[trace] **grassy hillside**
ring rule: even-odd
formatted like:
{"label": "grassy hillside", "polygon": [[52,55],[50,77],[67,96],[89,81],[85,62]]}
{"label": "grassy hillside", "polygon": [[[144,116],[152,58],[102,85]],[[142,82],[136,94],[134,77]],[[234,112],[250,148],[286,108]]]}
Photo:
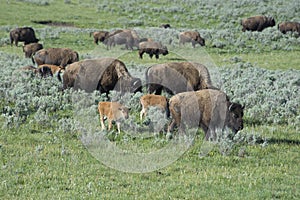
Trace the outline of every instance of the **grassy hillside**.
{"label": "grassy hillside", "polygon": [[[273,15],[277,24],[282,21],[299,21],[300,4],[298,0],[278,1],[243,0],[237,1],[156,0],[148,1],[132,0],[126,1],[66,0],[62,1],[50,0],[0,0],[0,108],[1,112],[0,121],[0,199],[7,199],[155,199],[300,199],[299,167],[300,123],[300,61],[299,57],[300,45],[300,36],[295,33],[281,34],[276,26],[266,29],[262,32],[242,32],[240,22],[242,18],[259,14]],[[130,117],[122,126],[123,132],[118,136],[115,131],[101,132],[95,103],[106,98],[96,92],[89,95],[71,90],[60,91],[61,83],[54,78],[40,79],[17,72],[19,67],[33,64],[31,60],[25,58],[21,47],[10,46],[9,33],[12,28],[31,25],[45,48],[54,47],[69,47],[79,52],[80,59],[100,57],[117,57],[124,62],[132,75],[140,77],[144,83],[144,74],[147,66],[158,63],[187,60],[201,62],[207,66],[211,74],[213,83],[227,93],[233,101],[245,104],[245,128],[231,139],[225,138],[213,146],[203,140],[203,131],[195,130],[192,144],[188,137],[177,140],[167,140],[164,134],[158,134],[158,128],[167,124],[166,119],[153,110],[148,114],[152,121],[139,121],[139,112],[141,108],[138,102],[141,93],[123,97],[123,102],[131,108]],[[166,45],[171,53],[156,60],[144,55],[144,59],[139,59],[137,51],[124,50],[122,46],[117,46],[108,51],[103,44],[95,45],[89,33],[96,30],[114,30],[120,28],[131,28],[137,31],[140,37],[150,37]],[[190,43],[180,48],[177,37],[178,33],[185,30],[197,30],[206,41],[206,46],[193,48]],[[163,23],[170,23],[172,28],[167,30],[158,27]],[[129,166],[144,166],[143,173],[131,173],[139,171]],[[36,23],[38,21],[52,21],[55,25],[47,25]],[[122,150],[120,154],[110,151],[116,147]],[[147,131],[151,126],[156,132]]]}

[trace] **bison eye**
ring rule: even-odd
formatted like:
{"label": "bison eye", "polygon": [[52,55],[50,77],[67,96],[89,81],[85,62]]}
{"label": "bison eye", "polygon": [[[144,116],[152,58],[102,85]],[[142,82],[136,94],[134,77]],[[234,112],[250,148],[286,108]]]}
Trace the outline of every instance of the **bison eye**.
{"label": "bison eye", "polygon": [[233,117],[237,119],[239,116],[237,114],[233,114]]}

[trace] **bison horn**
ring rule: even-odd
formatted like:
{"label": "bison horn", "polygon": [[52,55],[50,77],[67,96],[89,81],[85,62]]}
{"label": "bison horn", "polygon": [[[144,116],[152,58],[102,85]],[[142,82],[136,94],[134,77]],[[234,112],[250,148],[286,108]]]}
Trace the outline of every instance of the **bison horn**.
{"label": "bison horn", "polygon": [[232,111],[234,106],[234,103],[231,103],[228,109],[230,110],[228,111]]}

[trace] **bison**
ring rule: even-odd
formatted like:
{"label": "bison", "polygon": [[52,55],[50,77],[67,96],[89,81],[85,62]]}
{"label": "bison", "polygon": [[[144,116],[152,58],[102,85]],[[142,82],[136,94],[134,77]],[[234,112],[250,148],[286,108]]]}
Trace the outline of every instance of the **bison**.
{"label": "bison", "polygon": [[112,32],[107,35],[103,43],[107,45],[107,49],[111,48],[112,46],[125,44],[125,48],[133,50],[133,47],[138,47],[139,39],[139,37],[136,31],[130,29],[126,29],[122,30],[117,30]]}
{"label": "bison", "polygon": [[129,113],[129,108],[128,108],[117,102],[99,102],[98,105],[98,109],[100,117],[100,121],[102,129],[103,130],[105,130],[104,119],[104,117],[107,117],[108,121],[108,130],[110,130],[112,126],[112,121],[115,121],[117,126],[118,132],[120,135],[120,125],[122,120],[127,119],[128,119]]}
{"label": "bison", "polygon": [[123,62],[117,59],[113,58],[101,58],[97,59],[88,59],[73,63],[68,66],[65,71],[63,75],[63,88],[74,87],[74,89],[81,89],[87,92],[92,92],[97,89],[101,93],[105,93],[108,95],[109,91],[114,90],[121,91],[122,93],[129,92],[134,92],[141,91],[142,84],[140,79],[131,76]]}
{"label": "bison", "polygon": [[50,64],[60,66],[63,68],[64,68],[69,64],[79,61],[79,56],[77,52],[71,49],[67,48],[49,48],[47,49],[42,49],[36,52],[34,56],[32,58],[33,63],[35,63],[38,65],[46,64]]}
{"label": "bison", "polygon": [[48,76],[53,76],[53,74],[50,68],[46,66],[41,66],[37,68],[33,66],[29,65],[27,66],[25,66],[18,69],[17,71],[28,71],[32,72],[32,74],[43,78],[50,77]]}
{"label": "bison", "polygon": [[108,37],[109,33],[108,31],[97,31],[95,32],[91,32],[90,34],[90,38],[93,34],[94,42],[94,43],[98,45],[99,40],[100,42],[104,42],[104,40]]}
{"label": "bison", "polygon": [[30,27],[20,27],[22,28],[17,28],[10,31],[10,37],[11,47],[14,41],[15,42],[15,46],[18,46],[18,42],[21,41],[23,41],[25,45],[28,44],[32,43],[36,43],[40,40],[35,37],[35,31]]}
{"label": "bison", "polygon": [[183,32],[179,33],[179,45],[183,44],[183,45],[188,42],[191,42],[192,43],[192,47],[195,48],[195,45],[198,44],[202,46],[205,46],[205,40],[201,37],[199,32],[195,31],[185,31],[187,32]]}
{"label": "bison", "polygon": [[171,28],[171,25],[167,23],[168,24],[163,24],[159,26],[159,28],[163,28],[168,29],[166,28]]}
{"label": "bison", "polygon": [[284,34],[285,34],[290,31],[291,32],[298,32],[300,35],[300,23],[296,22],[281,22],[283,23],[278,24],[278,30]]}
{"label": "bison", "polygon": [[168,62],[170,63],[158,64],[154,65],[150,67],[146,70],[146,82],[148,89],[149,93],[161,94],[163,88],[167,92],[171,94],[176,94],[181,92],[197,90],[211,88],[213,88],[210,78],[209,72],[205,66],[198,63],[188,62]]}
{"label": "bison", "polygon": [[216,139],[216,130],[224,130],[225,126],[229,128],[235,133],[243,128],[243,112],[244,108],[241,104],[235,103],[230,102],[229,97],[223,92],[219,90],[206,89],[192,92],[186,92],[177,94],[170,99],[169,103],[169,107],[172,120],[171,121],[168,128],[168,132],[172,132],[175,126],[177,126],[181,132],[185,132],[185,128],[189,128],[196,127],[200,126],[204,131],[206,140],[212,139]]}
{"label": "bison", "polygon": [[23,51],[25,54],[25,58],[32,58],[32,57],[38,50],[43,49],[43,45],[39,43],[33,43],[29,44],[23,46]]}
{"label": "bison", "polygon": [[150,58],[152,58],[154,54],[157,60],[158,58],[159,60],[159,55],[161,54],[165,56],[166,55],[169,53],[167,47],[162,45],[161,43],[153,41],[146,41],[144,42],[140,42],[139,45],[139,56],[142,60],[143,56],[144,52],[145,53],[149,54]]}
{"label": "bison", "polygon": [[261,32],[262,31],[266,28],[275,26],[275,21],[273,17],[269,17],[261,15],[257,16],[255,16],[247,18],[241,20],[241,25],[243,26],[242,31],[245,32],[246,30],[249,31],[257,31]]}
{"label": "bison", "polygon": [[148,110],[150,106],[158,107],[160,109],[164,112],[165,112],[167,117],[169,117],[169,114],[168,101],[166,97],[159,95],[149,94],[145,94],[147,95],[143,95],[140,99],[140,102],[142,106],[142,109],[140,113],[140,120],[142,120],[143,116],[146,115],[147,111]]}
{"label": "bison", "polygon": [[62,67],[54,65],[45,64],[38,66],[37,70],[38,69],[42,68],[46,68],[46,67],[50,69],[52,74],[53,75],[57,77],[59,81],[62,81],[62,76],[65,70]]}

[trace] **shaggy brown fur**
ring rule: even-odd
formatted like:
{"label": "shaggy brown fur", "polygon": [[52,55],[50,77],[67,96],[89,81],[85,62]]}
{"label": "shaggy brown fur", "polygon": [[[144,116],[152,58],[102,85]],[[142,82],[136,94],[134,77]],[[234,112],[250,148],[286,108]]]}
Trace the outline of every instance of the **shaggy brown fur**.
{"label": "shaggy brown fur", "polygon": [[68,66],[65,71],[63,76],[63,80],[64,88],[73,87],[76,89],[81,89],[90,92],[98,90],[102,93],[107,93],[111,90],[115,90],[123,92],[136,92],[141,90],[141,81],[139,78],[135,78],[131,76],[123,62],[117,59],[111,58],[101,58],[99,59],[88,59],[73,63]]}
{"label": "shaggy brown fur", "polygon": [[205,46],[205,40],[201,37],[199,32],[195,31],[185,31],[187,32],[183,32],[179,33],[179,45],[183,44],[183,45],[188,42],[191,42],[193,47],[194,49],[195,47],[195,45],[198,44],[202,46]]}
{"label": "shaggy brown fur", "polygon": [[242,18],[241,24],[243,27],[242,31],[259,31],[259,32],[265,29],[265,28],[275,26],[275,21],[273,17],[269,17],[260,15],[261,16],[255,16],[243,19]]}
{"label": "shaggy brown fur", "polygon": [[33,43],[37,43],[39,40],[36,38],[34,30],[30,27],[24,27],[20,28],[17,28],[10,31],[10,37],[11,47],[14,41],[15,42],[15,46],[18,46],[18,42],[21,41],[23,41],[25,45],[28,44]]}
{"label": "shaggy brown fur", "polygon": [[228,96],[223,92],[219,90],[214,90],[209,89],[205,90],[201,90],[193,92],[188,92],[180,93],[172,97],[169,102],[170,106],[169,107],[172,119],[171,123],[170,123],[168,128],[168,132],[173,131],[174,126],[179,127],[179,130],[185,132],[185,128],[189,128],[196,127],[200,126],[203,130],[205,134],[207,140],[211,138],[215,139],[216,135],[215,131],[219,129],[223,130],[227,126],[235,132],[235,133],[243,128],[243,111],[244,107],[239,104],[230,102]]}
{"label": "shaggy brown fur", "polygon": [[36,52],[34,56],[32,58],[33,62],[37,64],[38,65],[46,64],[50,64],[60,66],[65,69],[66,65],[79,61],[79,56],[77,52],[72,50],[68,48],[50,48],[48,49],[42,49]]}
{"label": "shaggy brown fur", "polygon": [[139,55],[141,59],[143,58],[143,54],[145,53],[149,54],[150,58],[152,58],[154,54],[157,60],[158,58],[159,60],[159,55],[161,54],[165,56],[166,55],[168,54],[168,50],[167,47],[162,45],[161,43],[152,41],[146,41],[144,42],[140,42],[139,45]]}
{"label": "shaggy brown fur", "polygon": [[176,94],[181,92],[197,90],[211,88],[212,86],[209,74],[207,69],[202,65],[197,63],[187,62],[171,62],[169,63],[159,64],[149,67],[146,72],[146,83],[148,87],[148,92],[151,93],[156,92],[154,93],[160,95],[164,88],[168,93],[172,94]]}
{"label": "shaggy brown fur", "polygon": [[24,45],[23,47],[23,51],[25,54],[25,58],[31,58],[38,50],[43,49],[43,45],[39,43],[32,43],[30,44]]}
{"label": "shaggy brown fur", "polygon": [[285,34],[290,31],[291,32],[298,32],[300,35],[300,23],[296,22],[283,22],[279,24],[278,23],[278,27],[279,31],[280,31],[284,34]]}

